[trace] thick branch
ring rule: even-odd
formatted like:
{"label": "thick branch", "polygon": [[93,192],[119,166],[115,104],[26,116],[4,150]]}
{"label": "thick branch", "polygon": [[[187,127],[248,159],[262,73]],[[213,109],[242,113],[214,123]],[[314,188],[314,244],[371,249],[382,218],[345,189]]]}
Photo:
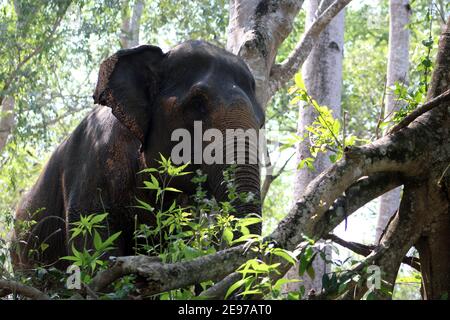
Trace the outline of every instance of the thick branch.
{"label": "thick branch", "polygon": [[20,283],[15,281],[7,280],[0,280],[0,289],[4,289],[2,291],[6,292],[15,293],[19,294],[31,299],[36,300],[50,300],[50,297],[41,291],[37,289]]}
{"label": "thick branch", "polygon": [[319,16],[305,33],[302,38],[288,58],[280,64],[272,67],[270,79],[270,93],[272,95],[287,83],[301,67],[316,44],[321,33],[337,14],[349,4],[353,0],[337,0],[332,4]]}
{"label": "thick branch", "polygon": [[330,232],[357,210],[366,204],[387,192],[401,185],[402,183],[402,179],[400,174],[396,172],[373,174],[372,176],[360,179],[347,189],[342,196],[338,197],[330,208],[325,214],[321,220],[316,223],[314,234],[326,234]]}
{"label": "thick branch", "polygon": [[241,246],[235,247],[189,261],[167,264],[162,263],[154,258],[145,256],[137,256],[119,257],[113,267],[98,274],[93,280],[90,286],[94,291],[101,291],[112,282],[121,277],[128,274],[137,274],[145,278],[148,284],[145,290],[145,295],[150,295],[199,283],[209,280],[219,280],[233,272],[246,261],[254,257],[255,253],[251,250],[246,250],[242,244]]}
{"label": "thick branch", "polygon": [[[331,207],[326,212],[322,219],[316,223],[314,234],[323,235],[327,234],[337,227],[341,222],[367,203],[402,184],[401,175],[395,172],[387,172],[373,175],[359,180],[352,185],[345,191],[343,195],[336,199]],[[211,294],[211,298],[219,299],[223,298],[229,286],[233,284],[230,280],[241,275],[234,273],[229,276],[208,290],[208,294]],[[282,263],[278,270],[280,273],[272,279],[275,281],[283,277],[292,265],[283,260],[278,262]],[[404,262],[415,268],[419,265],[414,257],[405,257]],[[367,256],[370,252],[362,255]],[[327,239],[326,235],[324,238]]]}
{"label": "thick branch", "polygon": [[247,0],[243,1],[231,0],[230,5],[227,45],[227,50],[242,57],[249,67],[254,77],[256,85],[256,98],[263,108],[265,108],[270,97],[268,93],[268,82],[270,70],[275,60],[278,48],[290,33],[293,27],[294,20],[303,3],[303,0]]}

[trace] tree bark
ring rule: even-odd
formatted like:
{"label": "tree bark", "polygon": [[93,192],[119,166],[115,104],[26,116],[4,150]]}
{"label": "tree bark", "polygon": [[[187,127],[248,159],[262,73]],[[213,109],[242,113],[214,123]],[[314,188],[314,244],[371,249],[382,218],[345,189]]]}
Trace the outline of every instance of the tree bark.
{"label": "tree bark", "polygon": [[[339,118],[341,114],[342,65],[344,40],[344,10],[342,10],[330,23],[321,34],[315,47],[303,66],[302,74],[308,94],[321,105],[326,105],[332,110],[335,117]],[[295,202],[299,200],[304,190],[311,181],[331,164],[328,153],[319,153],[314,162],[315,171],[305,168],[297,169],[294,184],[294,196]],[[322,275],[330,271],[329,266],[318,256],[313,263],[315,274],[314,279],[305,274],[302,282],[288,283],[286,287],[287,291],[297,291],[301,285],[305,286],[306,292],[313,290],[317,293],[322,290]],[[313,106],[301,104],[299,108],[298,136],[303,137],[308,136],[307,128],[317,119],[317,113]],[[307,0],[306,5],[306,31],[323,11],[332,4],[333,0],[326,0],[321,2],[317,0]],[[296,154],[298,166],[302,160],[311,156],[311,140],[307,138],[298,144]],[[298,279],[298,265],[289,271],[287,275],[288,279]],[[329,249],[324,248],[325,253],[331,254]]]}
{"label": "tree bark", "polygon": [[122,7],[121,14],[122,22],[120,38],[121,48],[129,48],[137,46],[139,43],[139,33],[141,17],[143,12],[144,6],[144,0],[136,0],[132,7],[132,12],[130,15],[130,0],[124,0],[122,3]]}
{"label": "tree bark", "polygon": [[4,148],[11,133],[14,127],[14,108],[15,102],[13,96],[6,96],[1,103],[2,109],[1,107],[0,120],[0,154]]}
{"label": "tree bark", "polygon": [[[441,197],[441,206],[436,206],[436,200],[430,197],[435,194],[427,195],[431,200],[431,205],[437,208],[430,207],[425,207],[422,214],[428,217],[432,213],[432,221],[423,227],[423,232],[420,239],[415,243],[418,250],[422,267],[422,294],[424,299],[438,299],[447,298],[450,291],[450,230],[449,226],[450,204],[450,174],[449,169],[450,161],[447,157],[446,159],[439,159],[440,166],[435,168],[434,173],[430,178],[433,187],[437,187]],[[445,28],[440,38],[439,43],[438,53],[428,95],[428,100],[438,96],[449,89],[450,79],[450,17]],[[418,119],[441,118],[442,123],[442,127],[436,127],[436,138],[445,141],[441,148],[445,149],[449,144],[449,129],[450,125],[449,116],[450,102],[445,102],[443,108],[435,109],[423,115]],[[436,163],[431,158],[429,162]]]}
{"label": "tree bark", "polygon": [[351,0],[335,0],[316,20],[304,34],[294,50],[284,62],[275,65],[276,54],[279,47],[292,30],[294,20],[303,4],[304,0],[287,0],[283,1],[273,0],[230,0],[227,49],[235,54],[240,55],[246,62],[255,78],[257,99],[264,109],[272,96],[291,79],[296,72],[300,69],[316,43],[321,33],[330,22]]}
{"label": "tree bark", "polygon": [[[410,32],[407,26],[409,24],[411,12],[409,0],[390,0],[390,20],[389,43],[388,66],[386,88],[385,121],[391,122],[394,113],[404,106],[404,102],[400,101],[391,88],[397,83],[406,86],[408,85],[409,53],[409,38]],[[375,240],[379,241],[382,233],[388,222],[398,209],[400,203],[401,193],[401,186],[387,193],[380,198],[378,217]]]}

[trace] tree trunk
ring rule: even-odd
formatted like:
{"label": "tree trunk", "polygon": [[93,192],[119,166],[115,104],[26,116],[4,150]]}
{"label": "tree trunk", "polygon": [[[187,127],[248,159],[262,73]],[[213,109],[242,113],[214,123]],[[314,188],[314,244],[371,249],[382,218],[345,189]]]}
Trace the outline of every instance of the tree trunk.
{"label": "tree trunk", "polygon": [[[394,112],[398,111],[404,104],[395,95],[392,89],[396,82],[407,87],[408,83],[409,55],[409,30],[406,26],[409,24],[411,11],[410,7],[409,0],[390,0],[390,21],[389,44],[389,51],[387,77],[386,88],[386,105],[384,114],[387,122],[391,121]],[[378,242],[388,222],[393,215],[398,210],[401,196],[401,186],[387,193],[380,198],[380,203],[379,207],[378,220],[376,228],[376,241]]]}
{"label": "tree trunk", "polygon": [[1,104],[2,108],[0,114],[0,154],[6,145],[8,138],[11,133],[14,126],[14,106],[15,102],[13,96],[6,96],[3,100]]}
{"label": "tree trunk", "polygon": [[[321,34],[317,44],[304,64],[302,73],[308,94],[321,105],[326,105],[332,110],[335,117],[339,118],[341,114],[342,65],[344,40],[344,11],[340,12],[330,23]],[[329,154],[320,153],[314,162],[315,172],[305,167],[297,170],[294,183],[294,200],[298,201],[309,183],[326,168],[330,165]],[[288,283],[286,289],[290,291],[297,291],[300,285],[304,285],[307,293],[313,289],[316,293],[322,290],[322,275],[330,271],[329,267],[318,255],[312,264],[316,275],[312,280],[308,275],[304,276],[301,283]],[[317,113],[312,105],[305,106],[302,102],[299,108],[298,136],[302,137],[308,134],[307,128],[317,119]],[[330,0],[323,0],[319,9],[320,0],[307,0],[306,5],[306,29],[308,29],[320,13],[334,1]],[[305,139],[298,144],[296,153],[298,166],[304,158],[311,157],[310,149],[311,143],[309,139]],[[298,279],[298,266],[288,272],[287,277],[291,279]],[[324,247],[325,253],[330,254],[328,249]]]}
{"label": "tree trunk", "polygon": [[303,3],[303,0],[287,0],[283,1],[271,0],[230,0],[229,9],[229,19],[227,43],[227,50],[243,58],[251,70],[256,82],[256,95],[258,100],[264,109],[271,97],[269,88],[270,74],[279,47],[292,30],[294,20]]}
{"label": "tree trunk", "polygon": [[121,48],[129,48],[137,46],[139,43],[139,36],[140,22],[142,14],[144,7],[144,0],[136,0],[133,6],[132,10],[132,14],[130,14],[130,4],[129,0],[124,0],[122,3],[122,7],[121,14],[122,22],[120,38]]}
{"label": "tree trunk", "polygon": [[[427,225],[423,226],[421,236],[415,245],[419,252],[422,275],[422,295],[424,299],[447,299],[450,292],[450,159],[434,161],[430,159],[430,163],[440,163],[433,170],[434,174],[429,177],[434,187],[437,187],[441,197],[440,201],[435,200],[436,196],[425,188],[430,204],[424,208],[422,215],[432,215],[432,221]],[[429,92],[428,93],[428,99],[435,97],[449,89],[450,79],[450,19],[449,17],[446,27],[439,40],[439,48]],[[445,150],[449,145],[449,128],[450,124],[449,117],[450,103],[447,103],[440,113],[435,112],[435,117],[442,120],[441,126],[435,126],[436,138],[442,140],[440,148]],[[442,204],[434,210],[435,202]]]}

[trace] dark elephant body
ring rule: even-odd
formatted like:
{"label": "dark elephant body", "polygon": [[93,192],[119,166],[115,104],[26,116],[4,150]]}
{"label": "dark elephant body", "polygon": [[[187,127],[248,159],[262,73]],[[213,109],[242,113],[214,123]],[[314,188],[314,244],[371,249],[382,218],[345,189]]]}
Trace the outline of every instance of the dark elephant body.
{"label": "dark elephant body", "polygon": [[[133,223],[135,198],[138,194],[138,177],[137,172],[144,167],[142,156],[139,152],[140,143],[138,139],[112,115],[111,109],[100,106],[94,109],[80,124],[67,140],[62,143],[55,151],[51,157],[34,187],[24,196],[17,212],[17,220],[35,220],[37,223],[25,247],[25,252],[43,242],[51,244],[50,250],[45,250],[39,260],[51,263],[63,256],[68,255],[68,238],[69,222],[78,221],[80,214],[86,214],[108,212],[110,219],[109,223],[112,230],[120,230],[124,233],[120,240],[125,243],[131,236]],[[131,254],[125,245],[119,244],[122,254]],[[24,256],[20,261],[27,260]]]}
{"label": "dark elephant body", "polygon": [[[28,265],[32,262],[29,258],[30,250],[44,242],[51,246],[32,261],[50,264],[70,253],[69,229],[71,223],[78,220],[81,214],[108,212],[108,233],[122,231],[116,254],[121,255],[133,254],[133,244],[132,240],[136,215],[139,223],[153,224],[150,214],[134,208],[136,197],[149,201],[154,198],[141,192],[142,176],[137,174],[142,168],[155,166],[160,153],[169,157],[175,144],[171,139],[171,133],[178,128],[184,128],[192,133],[194,121],[200,120],[206,128],[216,128],[222,132],[230,128],[259,129],[264,121],[264,115],[254,96],[254,80],[243,61],[222,49],[200,41],[188,41],[163,54],[158,47],[146,46],[120,51],[101,64],[94,102],[105,106],[98,106],[85,118],[70,136],[56,149],[35,185],[23,199],[17,211],[17,220],[22,221],[33,220],[37,222],[26,236],[17,236],[21,242],[19,253],[13,256],[15,265]],[[259,165],[246,164],[236,166],[236,184],[239,192],[252,192],[259,198]],[[223,173],[226,164],[192,164],[188,170],[202,169],[208,176],[208,192],[219,200],[224,198]],[[187,176],[174,180],[172,186],[178,188],[188,195],[195,193],[195,187]],[[260,213],[260,206],[242,204],[238,211],[243,214],[253,212]]]}

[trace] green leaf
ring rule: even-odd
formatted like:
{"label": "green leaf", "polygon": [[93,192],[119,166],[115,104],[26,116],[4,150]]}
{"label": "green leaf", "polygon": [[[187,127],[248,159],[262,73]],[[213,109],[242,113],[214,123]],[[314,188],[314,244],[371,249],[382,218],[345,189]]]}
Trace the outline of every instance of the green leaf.
{"label": "green leaf", "polygon": [[155,177],[154,175],[151,175],[151,180],[153,185],[155,185],[158,189],[159,187],[159,182]]}
{"label": "green leaf", "polygon": [[429,40],[423,40],[422,43],[425,47],[430,48],[432,48],[433,44],[433,40],[431,39],[427,39]]}
{"label": "green leaf", "polygon": [[262,222],[262,219],[257,217],[252,217],[248,218],[243,218],[238,221],[237,225],[240,226],[244,227],[255,224]]}
{"label": "green leaf", "polygon": [[156,168],[147,168],[145,169],[144,169],[138,172],[138,174],[147,173],[159,172],[158,171]]}
{"label": "green leaf", "polygon": [[154,208],[152,207],[147,203],[138,199],[139,198],[136,198],[137,202],[141,205],[139,206],[135,206],[136,208],[140,208],[146,210],[150,212],[153,212]]}
{"label": "green leaf", "polygon": [[104,214],[99,214],[94,216],[91,221],[91,223],[92,225],[97,224],[103,221],[108,215],[108,213],[102,213]]}
{"label": "green leaf", "polygon": [[234,245],[235,244],[248,241],[251,240],[256,240],[260,238],[260,236],[259,235],[251,234],[245,234],[237,239],[233,240],[232,244]]}
{"label": "green leaf", "polygon": [[78,257],[72,256],[66,256],[59,258],[62,260],[75,261],[79,261],[80,259]]}
{"label": "green leaf", "polygon": [[299,269],[299,276],[303,276],[305,272],[307,267],[308,267],[308,262],[306,257],[303,253],[300,258]]}
{"label": "green leaf", "polygon": [[315,271],[312,265],[310,265],[307,269],[306,271],[309,276],[313,281],[315,277]]}
{"label": "green leaf", "polygon": [[112,235],[105,240],[103,244],[103,247],[108,247],[113,244],[116,239],[121,235],[122,231],[118,231],[120,232],[117,232]]}
{"label": "green leaf", "polygon": [[295,74],[294,78],[295,84],[299,89],[307,91],[306,90],[306,89],[302,76],[301,72],[299,72]]}
{"label": "green leaf", "polygon": [[102,246],[102,240],[99,233],[98,234],[97,230],[94,230],[94,238],[93,240],[95,249],[98,250],[100,250]]}
{"label": "green leaf", "polygon": [[72,245],[72,249],[74,256],[79,258],[82,259],[82,253],[78,251],[77,250],[74,245],[73,243]]}
{"label": "green leaf", "polygon": [[282,258],[288,262],[292,264],[294,264],[298,261],[297,260],[294,255],[294,254],[283,249],[277,248],[273,250],[272,253],[273,254]]}
{"label": "green leaf", "polygon": [[282,278],[278,280],[273,287],[274,290],[280,290],[283,285],[287,283],[292,283],[301,282],[301,280],[295,279],[290,279]]}
{"label": "green leaf", "polygon": [[46,243],[41,243],[40,248],[41,252],[43,252],[50,246]]}
{"label": "green leaf", "polygon": [[72,230],[72,235],[70,239],[70,241],[77,237],[82,231],[82,229],[80,228],[75,228],[73,229]]}
{"label": "green leaf", "polygon": [[246,290],[239,294],[237,295],[240,296],[250,295],[261,294],[262,292],[262,291],[258,289],[249,289],[251,290]]}
{"label": "green leaf", "polygon": [[229,287],[225,296],[225,300],[226,299],[235,291],[243,285],[248,281],[246,278],[242,278],[244,279],[239,280]]}
{"label": "green leaf", "polygon": [[222,236],[224,240],[225,240],[228,245],[231,245],[233,240],[233,232],[230,228],[226,228],[223,230],[223,234]]}
{"label": "green leaf", "polygon": [[164,191],[176,192],[180,193],[183,191],[170,187],[166,187],[168,188],[164,188]]}

